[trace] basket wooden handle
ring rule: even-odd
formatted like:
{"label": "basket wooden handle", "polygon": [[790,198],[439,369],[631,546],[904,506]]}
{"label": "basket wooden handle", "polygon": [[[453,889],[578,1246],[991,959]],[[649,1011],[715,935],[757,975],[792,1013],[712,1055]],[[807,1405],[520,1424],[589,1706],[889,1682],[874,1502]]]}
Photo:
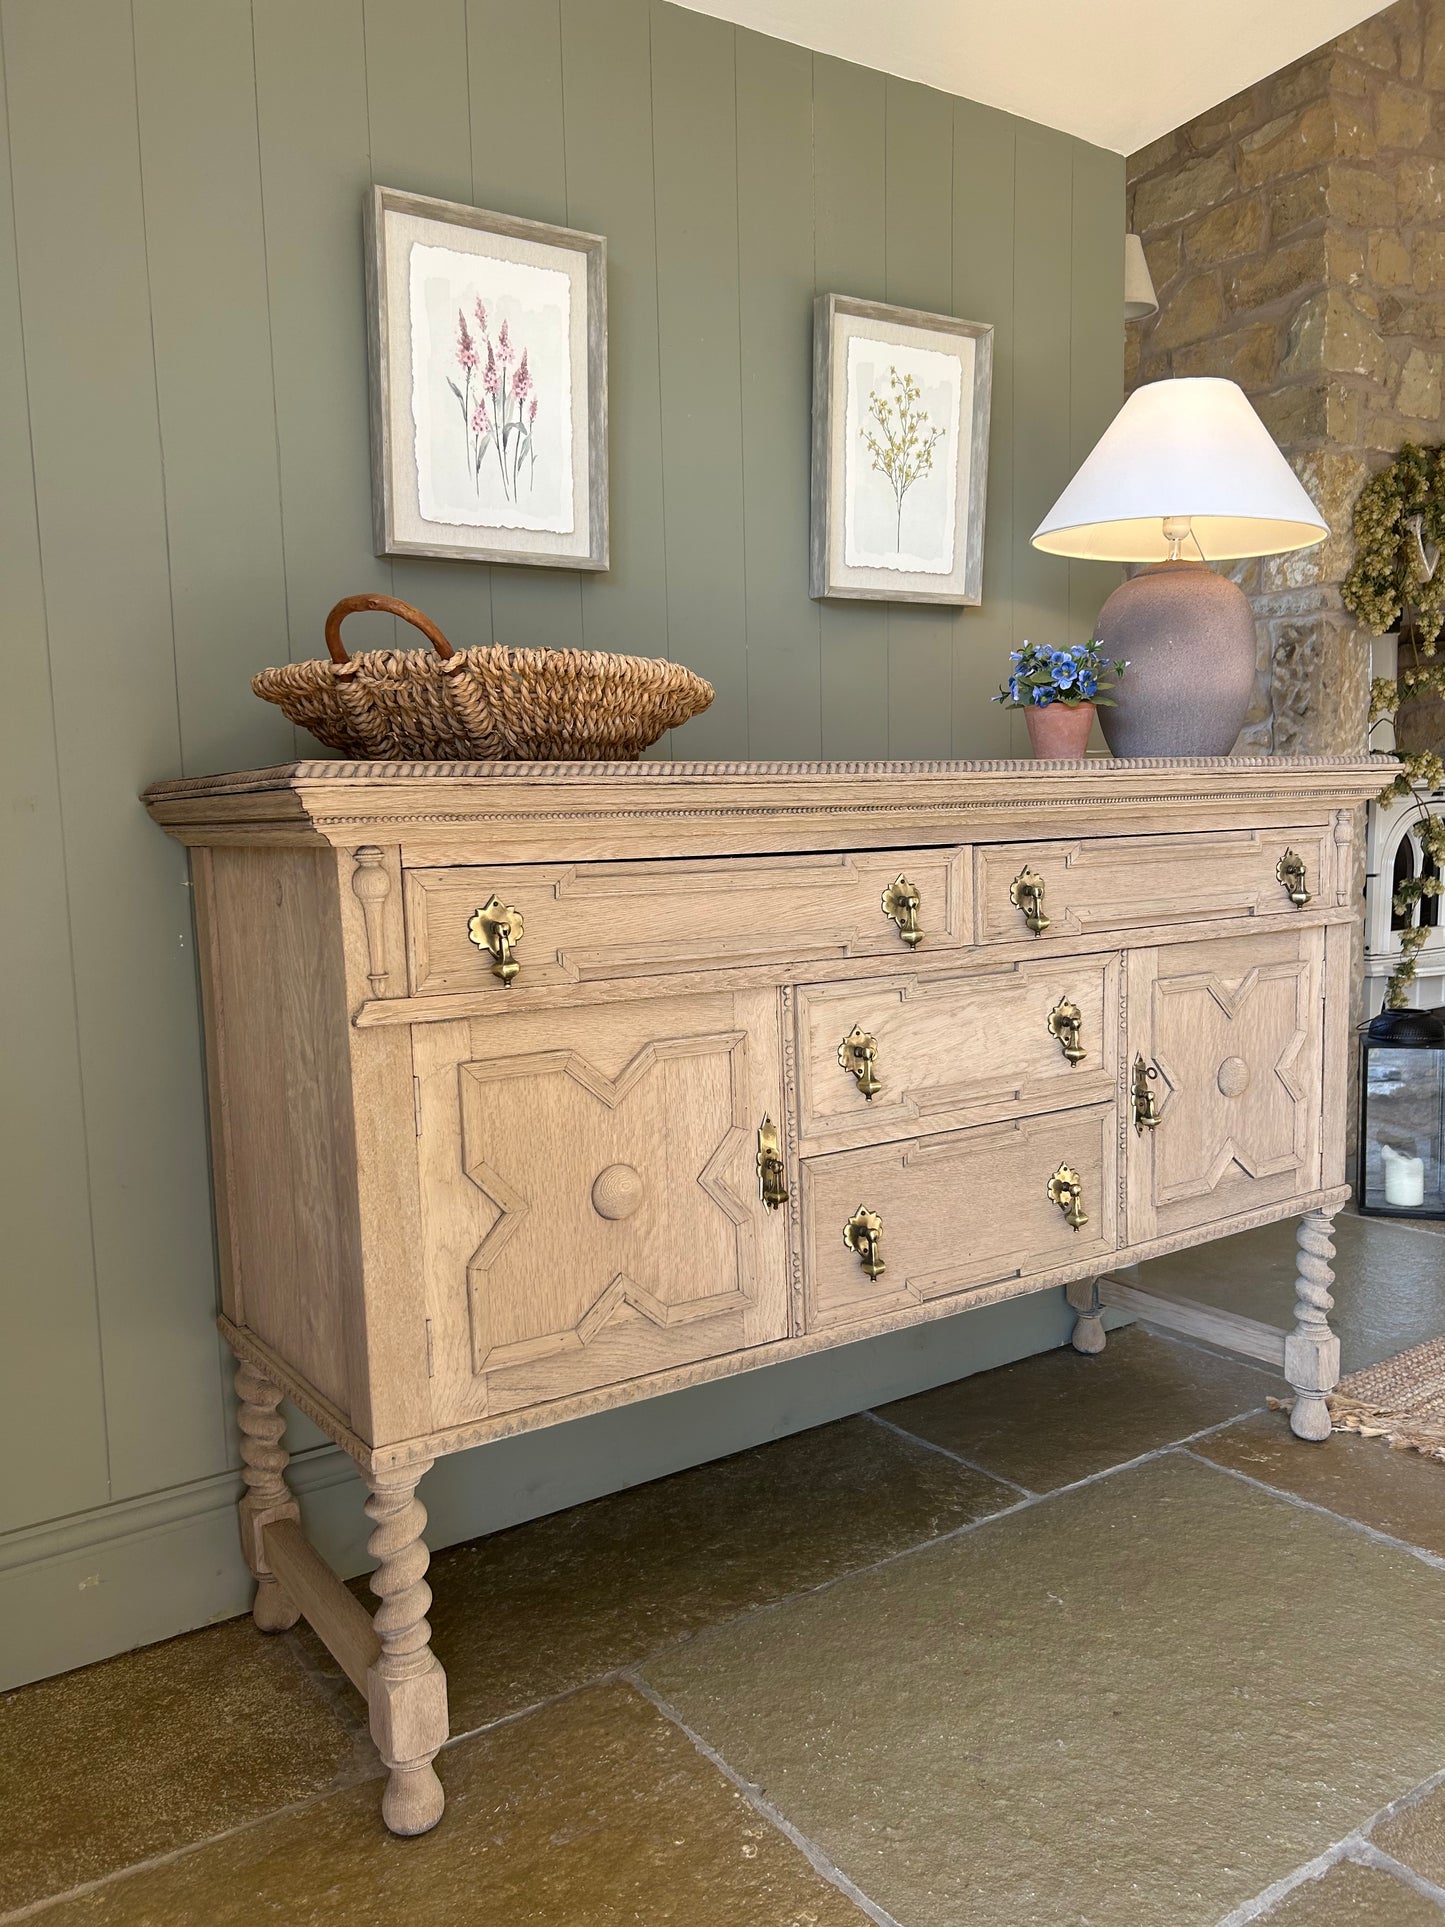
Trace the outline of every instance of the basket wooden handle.
{"label": "basket wooden handle", "polygon": [[357,611],[379,611],[392,614],[405,620],[426,637],[440,657],[449,659],[454,653],[452,645],[436,625],[418,609],[402,600],[382,594],[358,594],[341,599],[330,611],[325,622],[325,641],[331,659],[338,664],[345,664],[350,658],[341,640],[341,624],[346,616]]}

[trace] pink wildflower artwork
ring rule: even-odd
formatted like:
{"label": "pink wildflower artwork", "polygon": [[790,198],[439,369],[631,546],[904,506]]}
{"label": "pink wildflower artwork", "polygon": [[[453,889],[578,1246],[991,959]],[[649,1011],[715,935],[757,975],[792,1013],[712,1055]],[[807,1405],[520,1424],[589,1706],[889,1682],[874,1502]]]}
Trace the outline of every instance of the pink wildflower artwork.
{"label": "pink wildflower artwork", "polygon": [[[463,313],[459,309],[456,358],[464,378],[462,387],[448,377],[448,384],[461,406],[468,464],[475,491],[480,492],[484,459],[495,448],[503,492],[508,501],[516,501],[524,476],[529,490],[534,480],[536,457],[534,438],[538,401],[527,345],[523,344],[519,355],[507,320],[503,319],[494,340],[489,330],[487,306],[478,295],[473,302],[473,312],[485,353],[485,361]],[[473,403],[473,374],[479,369],[480,394]]]}

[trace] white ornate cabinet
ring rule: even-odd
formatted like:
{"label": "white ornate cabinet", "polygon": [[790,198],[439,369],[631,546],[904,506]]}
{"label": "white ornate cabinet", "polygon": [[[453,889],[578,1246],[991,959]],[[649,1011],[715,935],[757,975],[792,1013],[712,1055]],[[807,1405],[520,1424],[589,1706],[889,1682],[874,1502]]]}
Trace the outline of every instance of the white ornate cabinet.
{"label": "white ornate cabinet", "polygon": [[[1280,1364],[1296,1392],[1295,1432],[1322,1439],[1339,1350],[1329,1331],[1330,1215],[1343,1201],[1353,860],[1360,804],[1382,784],[1380,763],[1241,758],[1236,761],[802,765],[476,765],[311,763],[152,788],[155,819],[194,849],[226,1336],[237,1355],[245,1488],[240,1523],[264,1629],[308,1618],[368,1700],[373,1735],[390,1772],[383,1813],[393,1831],[424,1832],[443,1809],[432,1758],[447,1735],[445,1677],[430,1651],[421,1478],[438,1454],[1029,1291],[1067,1287],[1083,1352],[1102,1347],[1101,1309],[1113,1302]],[[1143,1293],[1109,1274],[1123,1263],[1301,1213],[1298,1321],[1291,1334]],[[356,1459],[368,1483],[377,1612],[370,1618],[305,1541],[286,1481],[281,1396],[287,1394]]]}

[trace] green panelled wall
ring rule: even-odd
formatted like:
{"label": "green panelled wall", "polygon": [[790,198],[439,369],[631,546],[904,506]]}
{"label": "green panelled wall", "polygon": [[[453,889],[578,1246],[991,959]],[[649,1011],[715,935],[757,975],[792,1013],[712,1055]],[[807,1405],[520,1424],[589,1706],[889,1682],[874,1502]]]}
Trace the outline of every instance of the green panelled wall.
{"label": "green panelled wall", "polygon": [[[323,614],[342,593],[386,589],[424,606],[458,642],[553,643],[674,655],[717,685],[714,707],[658,752],[729,757],[993,756],[1023,747],[1019,723],[988,703],[1010,645],[1024,635],[1083,637],[1112,576],[1034,553],[1027,536],[1121,398],[1122,159],[986,108],[647,0],[0,0],[0,549],[6,678],[0,712],[6,998],[0,1199],[6,1338],[0,1362],[0,1620],[22,1627],[16,1667],[42,1671],[236,1607],[241,1583],[225,1514],[233,1482],[226,1365],[217,1342],[194,963],[185,862],[135,801],[149,779],[287,759],[304,743],[247,689],[260,665],[319,652]],[[371,552],[359,207],[371,180],[593,229],[609,237],[613,568],[605,577],[374,557]],[[997,328],[983,607],[962,611],[810,602],[806,591],[811,300],[829,290],[962,314]],[[454,1470],[448,1536],[826,1416],[828,1409],[1058,1339],[1059,1312],[1016,1306],[975,1337],[859,1353],[830,1375],[767,1374],[614,1423],[609,1464],[568,1471],[570,1433],[509,1450],[506,1491],[475,1502]],[[312,1500],[345,1481],[304,1426]]]}

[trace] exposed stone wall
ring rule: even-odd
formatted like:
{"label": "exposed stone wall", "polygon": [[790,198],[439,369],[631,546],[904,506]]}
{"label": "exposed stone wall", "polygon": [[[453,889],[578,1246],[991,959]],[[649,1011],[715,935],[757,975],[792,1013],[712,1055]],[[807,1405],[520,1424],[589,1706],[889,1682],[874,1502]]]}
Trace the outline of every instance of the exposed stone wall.
{"label": "exposed stone wall", "polygon": [[1321,549],[1240,566],[1236,573],[1255,605],[1260,641],[1260,687],[1240,750],[1357,752],[1365,746],[1369,637],[1344,610],[1338,593],[1350,561],[1352,507],[1362,481],[1409,440],[1437,442],[1445,431],[1445,0],[1400,0],[1382,14],[1141,151],[1129,161],[1131,228],[1142,235],[1160,303],[1159,314],[1128,326],[1127,385],[1170,375],[1223,375],[1238,380],[1291,460],[1333,532]]}

